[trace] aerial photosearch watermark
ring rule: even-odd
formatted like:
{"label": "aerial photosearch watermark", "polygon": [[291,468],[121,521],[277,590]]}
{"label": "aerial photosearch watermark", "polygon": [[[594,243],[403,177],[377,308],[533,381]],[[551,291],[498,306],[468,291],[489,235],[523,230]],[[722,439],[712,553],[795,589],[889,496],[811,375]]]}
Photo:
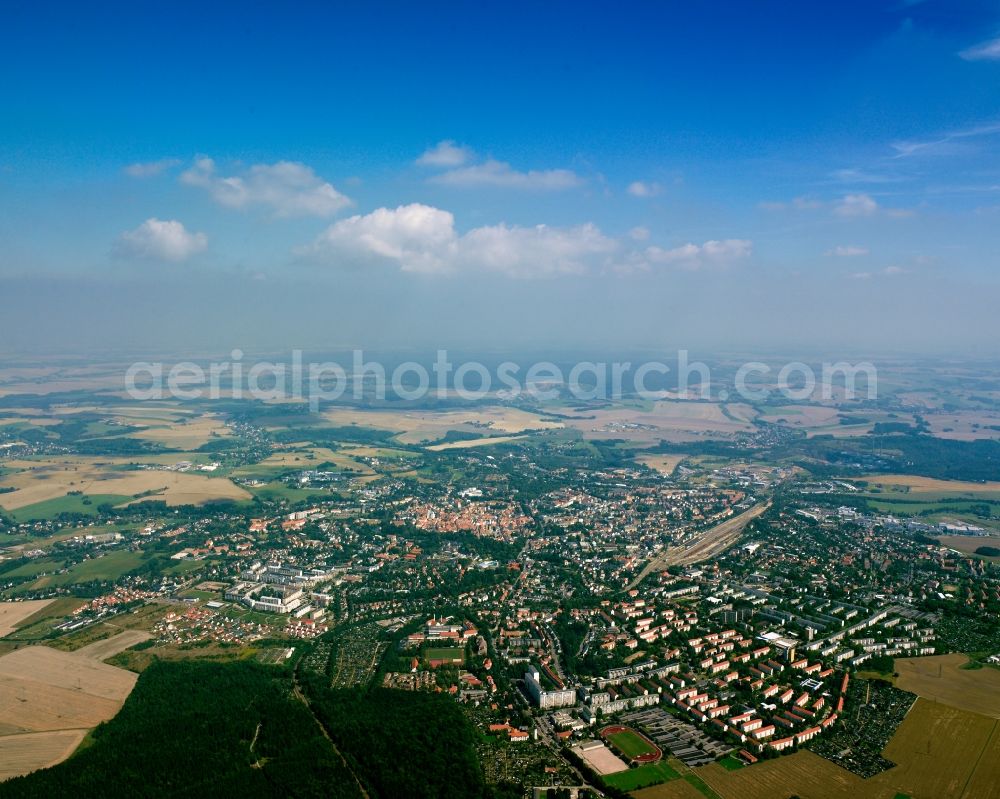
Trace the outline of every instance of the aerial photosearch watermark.
{"label": "aerial photosearch watermark", "polygon": [[877,399],[877,369],[872,363],[839,361],[811,365],[797,360],[778,364],[752,361],[713,370],[705,361],[691,360],[688,350],[681,349],[670,359],[641,361],[579,361],[566,365],[544,360],[524,364],[509,360],[490,365],[478,360],[451,361],[447,350],[439,350],[429,364],[416,361],[388,364],[366,357],[363,350],[354,350],[346,361],[305,361],[302,350],[292,350],[289,361],[246,360],[243,351],[235,349],[226,360],[198,363],[191,361],[171,363],[145,361],[133,363],[124,374],[124,387],[130,398],[137,400],[241,399],[307,402],[314,412],[324,403],[365,400],[419,402],[427,399],[481,401],[491,397],[505,401],[525,397],[536,401],[573,400],[669,399],[726,402],[763,402],[778,396],[787,401]]}

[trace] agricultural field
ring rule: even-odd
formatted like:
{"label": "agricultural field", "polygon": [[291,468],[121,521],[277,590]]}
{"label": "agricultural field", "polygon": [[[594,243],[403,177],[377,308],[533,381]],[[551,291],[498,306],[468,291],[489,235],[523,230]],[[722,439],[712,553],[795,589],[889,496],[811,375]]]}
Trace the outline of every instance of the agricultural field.
{"label": "agricultural field", "polygon": [[481,447],[523,440],[525,436],[516,435],[514,436],[503,436],[487,437],[452,441],[434,445],[428,446],[427,450],[436,452],[449,450]]}
{"label": "agricultural field", "polygon": [[1000,439],[1000,413],[993,411],[977,410],[971,411],[946,411],[942,410],[935,413],[928,414],[925,418],[933,435],[941,438],[968,441],[983,439]]}
{"label": "agricultural field", "polygon": [[[697,788],[685,779],[677,779],[650,787],[635,790],[630,794],[637,799],[706,799],[706,793]],[[713,793],[708,795],[714,797],[718,795]]]}
{"label": "agricultural field", "polygon": [[1000,482],[978,482],[951,480],[943,480],[913,475],[872,475],[863,479],[869,491],[876,488],[889,493],[906,494],[915,499],[933,500],[943,498],[951,498],[968,497],[972,499],[1000,499]]}
{"label": "agricultural field", "polygon": [[345,427],[354,425],[393,432],[400,443],[409,444],[419,444],[432,443],[445,437],[449,431],[476,433],[496,432],[503,434],[517,434],[529,431],[554,429],[562,427],[561,423],[544,419],[537,414],[515,408],[501,407],[485,407],[454,411],[416,411],[363,410],[348,408],[336,408],[323,413],[324,418],[333,425]]}
{"label": "agricultural field", "polygon": [[10,461],[5,466],[12,471],[0,478],[0,487],[15,488],[12,492],[0,494],[0,507],[8,511],[22,510],[22,516],[26,513],[53,513],[53,509],[45,509],[41,504],[55,500],[77,504],[88,499],[94,506],[108,500],[116,504],[153,498],[171,505],[193,504],[198,505],[217,500],[247,500],[250,494],[227,479],[196,474],[150,469],[136,469],[125,459],[66,456],[46,459]]}
{"label": "agricultural field", "polygon": [[9,755],[0,759],[0,778],[6,778],[51,765],[71,754],[89,729],[115,716],[138,679],[135,674],[99,662],[85,655],[63,652],[43,646],[26,646],[0,657],[0,754]]}
{"label": "agricultural field", "polygon": [[964,669],[969,658],[960,654],[948,654],[914,658],[896,659],[895,670],[899,675],[895,686],[930,700],[974,713],[1000,719],[1000,671],[992,668]]}
{"label": "agricultural field", "polygon": [[996,797],[997,786],[1000,782],[1000,721],[926,700],[920,698],[884,752],[884,756],[899,765],[869,781],[883,790],[883,795],[891,797],[893,791],[919,799],[926,797],[953,797],[957,799],[990,799]]}
{"label": "agricultural field", "polygon": [[0,602],[0,639],[13,632],[27,620],[53,602],[50,598],[46,600],[34,600],[15,602]]}
{"label": "agricultural field", "polygon": [[149,418],[127,419],[127,423],[134,425],[145,425],[142,430],[129,433],[128,437],[159,444],[171,449],[186,450],[195,450],[214,439],[231,437],[231,432],[217,416],[206,415],[195,419],[188,420],[183,417],[176,421],[164,422]]}
{"label": "agricultural field", "polygon": [[635,457],[636,461],[666,476],[672,476],[677,467],[687,456],[683,454],[642,454]]}
{"label": "agricultural field", "polygon": [[133,646],[144,641],[149,640],[153,637],[150,633],[143,630],[126,630],[117,635],[88,644],[75,651],[75,654],[98,661],[104,661]]}
{"label": "agricultural field", "polygon": [[[721,799],[771,799],[796,795],[809,799],[894,799],[900,795],[920,799],[990,799],[996,796],[996,786],[1000,776],[1000,721],[919,698],[882,754],[896,766],[868,779],[863,779],[806,750],[732,771],[715,762],[693,770]],[[636,799],[668,799],[685,796],[671,783],[635,792]]]}
{"label": "agricultural field", "polygon": [[579,431],[585,439],[598,440],[622,439],[649,446],[663,440],[681,442],[723,437],[752,430],[753,409],[748,405],[726,404],[688,400],[662,400],[653,402],[596,409],[574,413],[574,409],[562,408],[558,411],[569,417],[562,419],[566,426]]}
{"label": "agricultural field", "polygon": [[[1000,536],[993,535],[989,536],[977,536],[948,535],[944,536],[940,536],[936,539],[944,546],[969,555],[975,554],[976,550],[982,547],[991,547],[1000,550]],[[990,556],[995,559],[997,556]]]}
{"label": "agricultural field", "polygon": [[346,452],[333,450],[327,447],[313,447],[305,443],[297,445],[289,445],[289,450],[276,453],[255,464],[238,468],[231,475],[236,477],[265,478],[279,476],[288,472],[314,469],[327,462],[337,468],[368,476],[376,474],[368,465],[349,456]]}
{"label": "agricultural field", "polygon": [[62,730],[10,735],[0,735],[0,782],[13,777],[29,773],[38,769],[50,767],[66,759],[76,750],[87,734],[87,729]]}

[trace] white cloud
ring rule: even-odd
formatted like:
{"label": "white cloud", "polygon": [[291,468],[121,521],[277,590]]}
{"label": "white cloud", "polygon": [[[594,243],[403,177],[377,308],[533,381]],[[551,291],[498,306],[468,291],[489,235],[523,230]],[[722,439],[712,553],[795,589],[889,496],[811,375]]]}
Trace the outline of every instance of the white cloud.
{"label": "white cloud", "polygon": [[181,163],[179,159],[168,158],[149,162],[139,162],[128,165],[123,169],[124,173],[130,177],[137,178],[143,178],[152,177],[157,175],[176,166]]}
{"label": "white cloud", "polygon": [[885,268],[884,273],[889,276],[894,276],[904,274],[908,272],[905,268],[895,265],[891,265]]}
{"label": "white cloud", "polygon": [[181,222],[174,220],[165,221],[154,218],[150,218],[136,228],[121,234],[114,252],[121,257],[130,257],[175,262],[181,262],[206,249],[207,245],[207,236],[203,233],[194,233],[187,231]]}
{"label": "white cloud", "polygon": [[657,196],[662,192],[662,186],[658,183],[653,182],[633,181],[627,188],[628,193],[635,197],[646,198]]}
{"label": "white cloud", "polygon": [[416,161],[417,165],[437,167],[456,167],[466,163],[472,156],[471,150],[465,147],[457,145],[453,140],[444,140],[424,152]]}
{"label": "white cloud", "polygon": [[531,190],[561,190],[570,188],[583,184],[582,179],[572,171],[563,169],[520,171],[514,169],[507,163],[489,159],[483,163],[451,170],[431,178],[431,182],[460,187],[489,186]]}
{"label": "white cloud", "polygon": [[239,175],[225,177],[218,174],[214,161],[209,158],[198,158],[192,168],[181,174],[181,181],[186,184],[203,188],[208,191],[215,201],[227,207],[241,209],[256,205],[271,208],[278,217],[303,216],[331,216],[352,203],[348,198],[339,192],[329,183],[322,180],[310,167],[298,162],[281,161],[273,164],[256,164]]}
{"label": "white cloud", "polygon": [[771,201],[766,201],[758,203],[758,207],[764,210],[770,211],[797,210],[812,210],[822,207],[822,202],[808,197],[801,196],[794,198],[791,202]]}
{"label": "white cloud", "polygon": [[633,227],[629,232],[629,237],[635,241],[645,241],[649,239],[650,235],[650,231],[648,228],[641,226]]}
{"label": "white cloud", "polygon": [[440,209],[418,203],[392,209],[382,208],[365,215],[357,215],[334,223],[301,253],[340,265],[391,264],[406,272],[426,274],[445,274],[466,271],[487,271],[518,278],[541,277],[584,272],[595,259],[613,251],[617,245],[591,224],[570,228],[553,228],[543,225],[528,228],[501,224],[476,228],[462,235],[455,230],[453,214]]}
{"label": "white cloud", "polygon": [[864,256],[869,254],[868,248],[848,245],[842,245],[832,248],[826,252],[826,256],[845,257],[855,257]]}
{"label": "white cloud", "polygon": [[991,60],[1000,60],[1000,38],[996,38],[973,46],[963,50],[958,53],[961,58],[968,61]]}
{"label": "white cloud", "polygon": [[837,215],[847,217],[872,216],[878,212],[879,208],[878,204],[869,194],[850,194],[845,196],[834,206],[834,211]]}
{"label": "white cloud", "polygon": [[652,265],[674,265],[688,269],[698,269],[704,266],[722,265],[749,257],[752,253],[752,241],[744,239],[728,239],[724,240],[709,240],[700,245],[691,242],[672,249],[664,249],[654,246],[646,248],[643,254],[645,261]]}

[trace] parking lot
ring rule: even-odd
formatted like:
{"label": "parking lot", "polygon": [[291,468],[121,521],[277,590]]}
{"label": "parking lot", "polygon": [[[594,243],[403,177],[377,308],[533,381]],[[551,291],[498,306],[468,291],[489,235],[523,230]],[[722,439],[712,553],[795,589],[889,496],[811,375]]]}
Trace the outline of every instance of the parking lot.
{"label": "parking lot", "polygon": [[716,741],[691,724],[673,716],[661,708],[651,708],[623,714],[620,718],[625,722],[638,727],[664,751],[668,751],[690,768],[706,764],[731,751],[733,747]]}

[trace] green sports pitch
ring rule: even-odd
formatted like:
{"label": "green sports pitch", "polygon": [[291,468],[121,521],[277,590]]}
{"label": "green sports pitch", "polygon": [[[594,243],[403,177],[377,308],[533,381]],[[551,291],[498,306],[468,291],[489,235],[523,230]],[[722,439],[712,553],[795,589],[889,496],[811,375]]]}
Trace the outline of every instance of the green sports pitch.
{"label": "green sports pitch", "polygon": [[649,742],[637,734],[628,730],[611,733],[606,736],[609,741],[621,752],[628,757],[633,759],[642,755],[652,754],[656,752],[655,748],[651,746]]}

